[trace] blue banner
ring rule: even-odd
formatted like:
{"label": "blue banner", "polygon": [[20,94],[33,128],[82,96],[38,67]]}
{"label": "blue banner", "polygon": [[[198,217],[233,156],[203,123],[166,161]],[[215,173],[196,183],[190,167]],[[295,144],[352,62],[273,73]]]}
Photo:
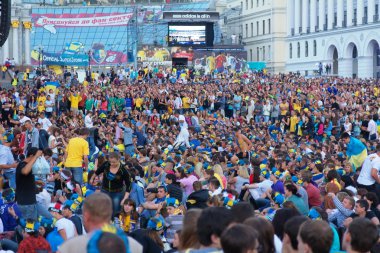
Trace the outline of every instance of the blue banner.
{"label": "blue banner", "polygon": [[88,66],[89,62],[89,58],[87,54],[79,54],[73,55],[65,54],[61,54],[43,53],[43,60],[42,64],[44,65],[48,65],[71,66]]}
{"label": "blue banner", "polygon": [[266,62],[248,62],[248,65],[249,69],[254,70],[260,71],[266,68]]}

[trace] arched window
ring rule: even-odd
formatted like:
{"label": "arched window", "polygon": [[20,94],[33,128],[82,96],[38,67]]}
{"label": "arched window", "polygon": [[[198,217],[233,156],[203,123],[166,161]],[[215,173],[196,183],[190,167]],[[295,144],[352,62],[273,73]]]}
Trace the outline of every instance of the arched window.
{"label": "arched window", "polygon": [[292,59],[292,43],[290,43],[289,46],[289,58]]}
{"label": "arched window", "polygon": [[308,57],[308,53],[309,49],[308,47],[308,43],[306,40],[305,45],[305,57]]}
{"label": "arched window", "polygon": [[297,46],[297,58],[300,58],[300,54],[301,48],[300,49],[300,44],[298,41]]}
{"label": "arched window", "polygon": [[313,56],[317,56],[317,43],[315,39],[313,42]]}

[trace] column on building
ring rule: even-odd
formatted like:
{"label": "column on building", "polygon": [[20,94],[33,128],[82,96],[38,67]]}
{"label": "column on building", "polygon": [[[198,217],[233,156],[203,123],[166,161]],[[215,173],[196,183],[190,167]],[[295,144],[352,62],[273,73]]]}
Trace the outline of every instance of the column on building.
{"label": "column on building", "polygon": [[375,0],[368,0],[367,13],[368,19],[368,23],[373,23],[375,20],[374,19],[376,4],[375,5]]}
{"label": "column on building", "polygon": [[351,58],[340,58],[338,61],[338,66],[339,76],[344,77],[352,78],[353,74],[352,72],[353,68],[353,59]]}
{"label": "column on building", "polygon": [[31,65],[31,49],[30,32],[32,27],[32,23],[29,21],[24,21],[23,23],[25,34],[25,55],[25,64],[27,65]]}
{"label": "column on building", "polygon": [[380,20],[380,0],[377,1],[378,9],[377,20]]}
{"label": "column on building", "polygon": [[295,8],[294,4],[295,4],[294,0],[288,0],[287,3],[287,18],[288,36],[292,35],[292,30],[294,27],[294,8]]}
{"label": "column on building", "polygon": [[18,44],[19,46],[18,35],[19,21],[17,20],[13,20],[11,21],[12,31],[13,38],[12,45],[13,43],[12,50],[12,58],[14,58],[16,65],[22,64],[21,63],[19,57],[19,49]]}
{"label": "column on building", "polygon": [[302,0],[302,33],[307,33],[307,29],[309,28],[309,0]]}
{"label": "column on building", "polygon": [[329,30],[333,29],[334,21],[334,1],[332,0],[328,0],[327,3],[328,3],[327,10],[327,16],[328,14],[327,21],[327,26],[328,30]]}
{"label": "column on building", "polygon": [[319,30],[322,31],[324,30],[325,18],[325,0],[319,0],[319,23],[318,21]]}
{"label": "column on building", "polygon": [[374,74],[373,67],[373,56],[361,56],[359,57],[358,58],[358,78],[372,78]]}
{"label": "column on building", "polygon": [[295,4],[294,23],[295,34],[299,34],[301,32],[299,32],[301,25],[301,0],[295,0]]}
{"label": "column on building", "polygon": [[353,17],[354,19],[353,13],[354,13],[353,11],[354,7],[353,0],[347,0],[347,4],[346,2],[347,8],[347,27],[351,27],[353,24]]}
{"label": "column on building", "polygon": [[311,32],[315,32],[316,31],[317,19],[317,0],[311,0],[310,3],[309,14],[310,12],[310,30]]}
{"label": "column on building", "polygon": [[2,51],[1,49],[2,55],[2,63],[0,64],[4,64],[4,63],[9,57],[9,37],[5,42],[3,46],[2,47]]}
{"label": "column on building", "polygon": [[357,0],[357,24],[359,25],[363,24],[364,10],[364,0]]}
{"label": "column on building", "polygon": [[341,27],[343,26],[344,16],[344,5],[343,0],[337,0],[337,27]]}

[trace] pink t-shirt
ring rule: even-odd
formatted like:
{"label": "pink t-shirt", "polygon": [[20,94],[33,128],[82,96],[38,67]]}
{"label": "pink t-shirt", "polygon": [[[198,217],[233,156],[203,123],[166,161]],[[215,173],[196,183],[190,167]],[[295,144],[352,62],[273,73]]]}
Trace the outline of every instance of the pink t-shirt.
{"label": "pink t-shirt", "polygon": [[190,175],[190,176],[180,179],[179,182],[184,185],[186,195],[189,196],[193,191],[193,183],[198,180],[194,175]]}

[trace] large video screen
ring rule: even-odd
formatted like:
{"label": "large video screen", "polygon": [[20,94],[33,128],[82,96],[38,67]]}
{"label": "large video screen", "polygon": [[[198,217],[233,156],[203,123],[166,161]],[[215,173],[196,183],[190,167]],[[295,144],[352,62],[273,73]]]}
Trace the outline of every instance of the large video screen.
{"label": "large video screen", "polygon": [[206,45],[206,25],[174,25],[170,24],[168,28],[169,30],[169,46],[177,46],[181,45],[183,46],[202,45]]}

